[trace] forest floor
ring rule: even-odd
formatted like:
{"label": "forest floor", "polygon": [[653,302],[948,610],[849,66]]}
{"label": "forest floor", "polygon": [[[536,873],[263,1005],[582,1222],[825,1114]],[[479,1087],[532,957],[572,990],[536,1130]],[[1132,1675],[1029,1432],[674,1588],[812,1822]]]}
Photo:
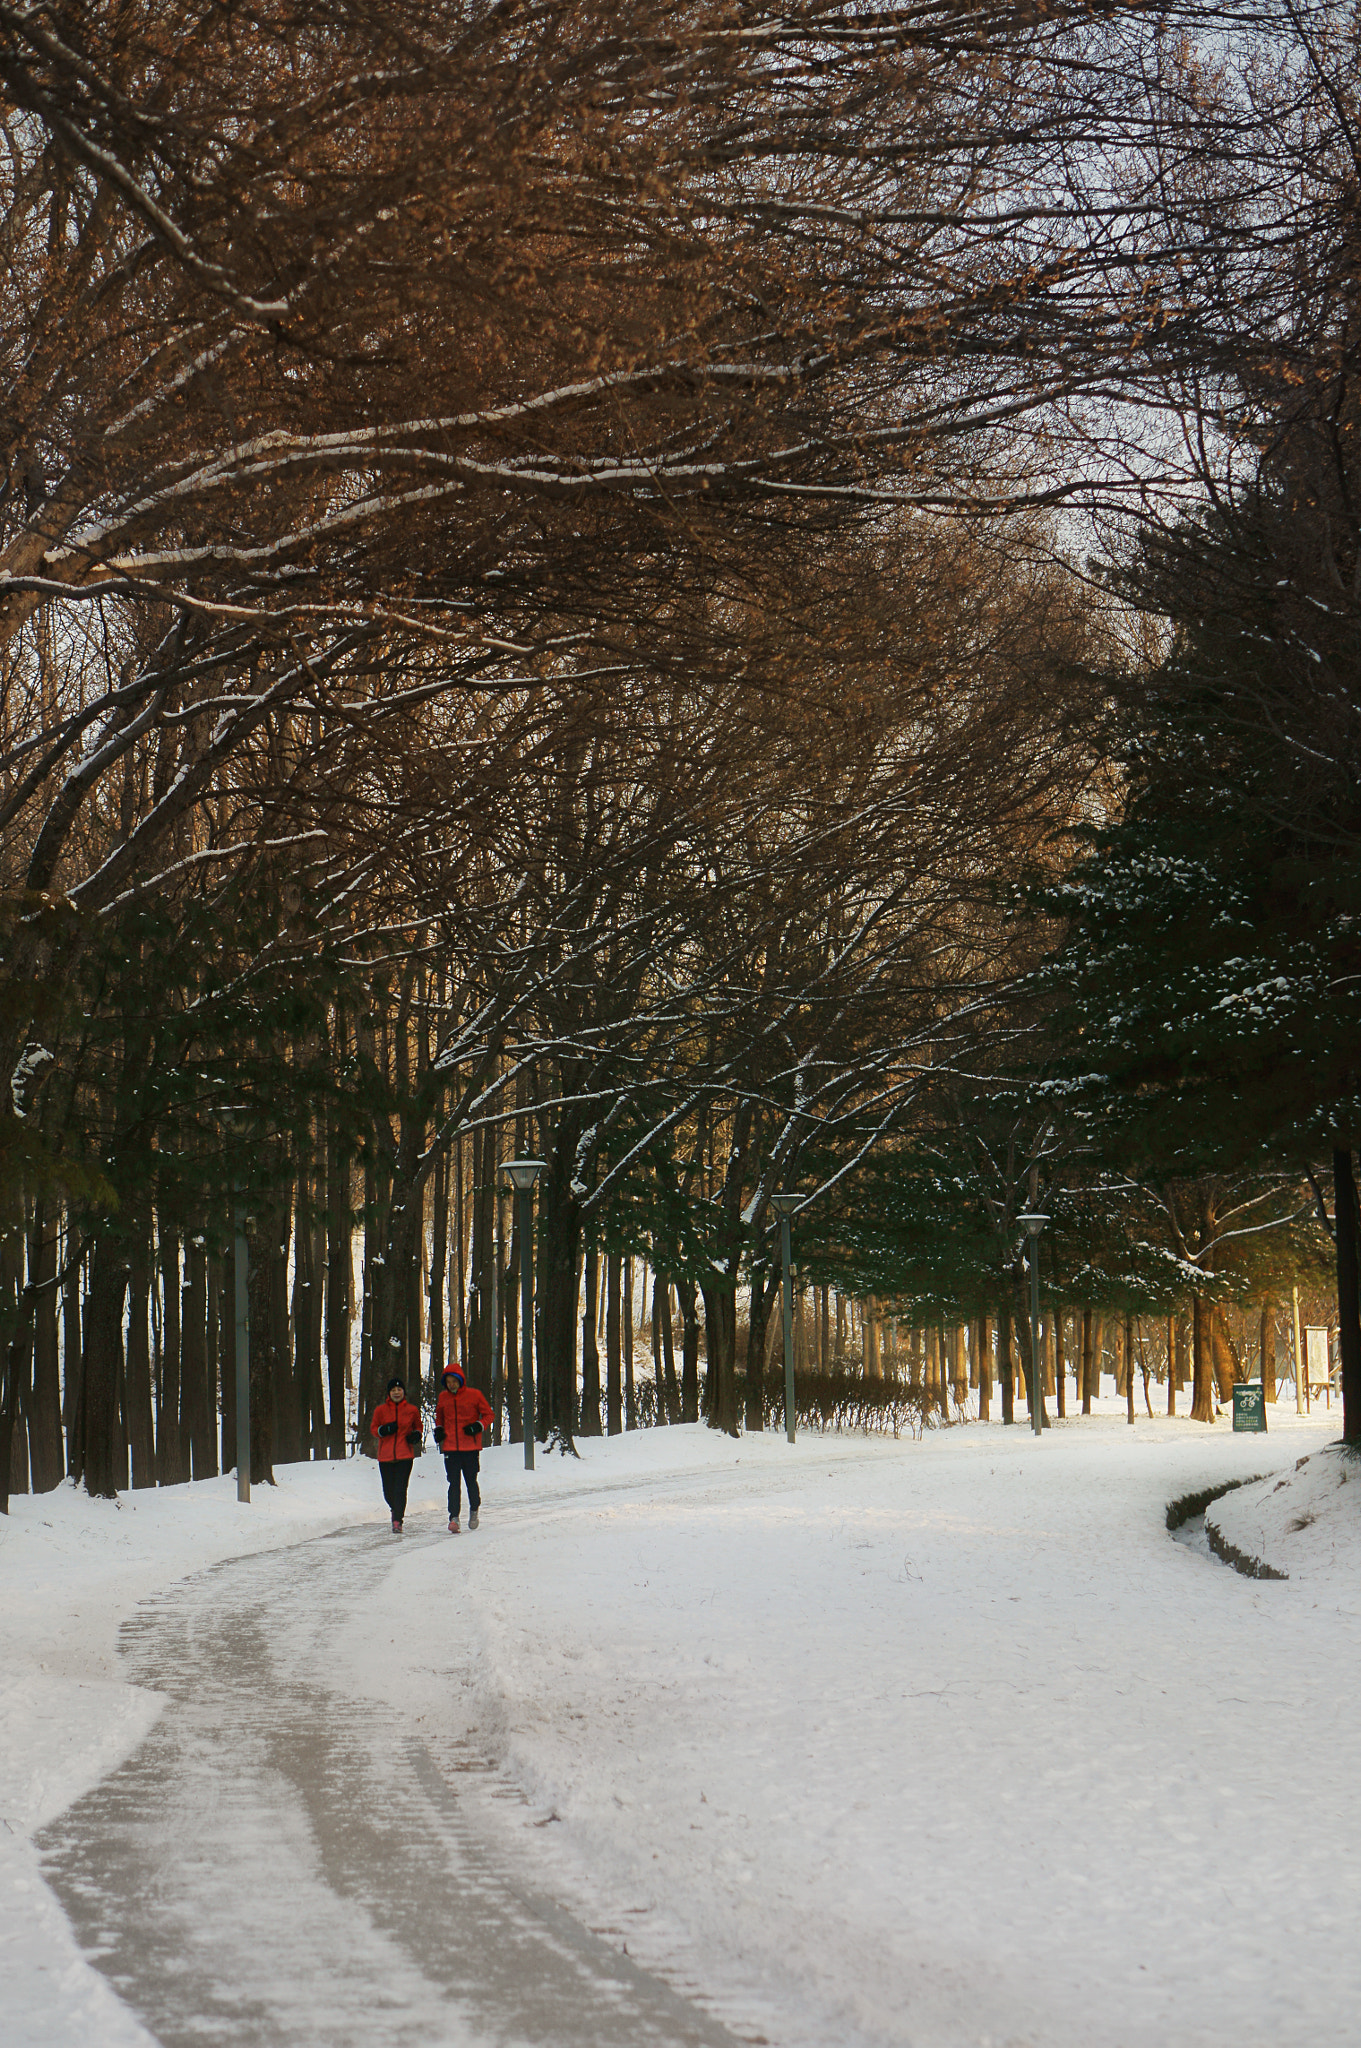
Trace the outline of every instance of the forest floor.
{"label": "forest floor", "polygon": [[[1330,1448],[1341,1418],[1272,1408],[1265,1438],[1157,1418],[1129,1428],[1113,1401],[1046,1434],[975,1424],[904,1441],[653,1430],[524,1468],[514,1447],[485,1453],[482,1528],[449,1538],[436,1458],[417,1465],[405,1538],[390,1536],[371,1463],[286,1468],[244,1508],[228,1479],[97,1504],[72,1491],[16,1500],[0,1532],[0,2002],[9,2048],[146,2048],[147,2042],[464,2044],[760,2041],[782,2048],[1164,2048],[1312,2044],[1350,2032],[1361,1982],[1354,1941],[1361,1876],[1344,1794],[1361,1761],[1361,1469]],[[1165,1530],[1168,1501],[1255,1473],[1271,1475],[1210,1509],[1224,1540],[1290,1576],[1251,1580]]]}

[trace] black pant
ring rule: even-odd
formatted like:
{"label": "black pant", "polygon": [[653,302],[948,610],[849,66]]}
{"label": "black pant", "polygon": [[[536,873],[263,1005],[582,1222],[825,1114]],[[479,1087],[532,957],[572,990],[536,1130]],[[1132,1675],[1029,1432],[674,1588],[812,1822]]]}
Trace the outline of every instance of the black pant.
{"label": "black pant", "polygon": [[379,1462],[380,1474],[383,1492],[393,1518],[399,1521],[404,1520],[408,1488],[414,1460],[408,1457]]}
{"label": "black pant", "polygon": [[448,1494],[448,1510],[450,1519],[458,1518],[460,1506],[460,1473],[466,1485],[470,1510],[477,1511],[480,1506],[480,1491],[478,1476],[480,1452],[475,1450],[445,1455],[444,1462],[449,1483]]}

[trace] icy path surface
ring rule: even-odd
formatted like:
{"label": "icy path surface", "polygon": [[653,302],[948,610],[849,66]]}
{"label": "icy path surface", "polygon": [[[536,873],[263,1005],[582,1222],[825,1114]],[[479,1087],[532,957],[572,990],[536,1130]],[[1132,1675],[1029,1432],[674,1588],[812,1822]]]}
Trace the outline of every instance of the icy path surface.
{"label": "icy path surface", "polygon": [[458,1779],[483,1761],[439,1735],[430,1743],[402,1716],[337,1686],[336,1635],[356,1613],[370,1632],[390,1614],[411,1621],[396,1575],[420,1547],[451,1546],[426,1520],[424,1533],[400,1544],[373,1527],[215,1566],[145,1602],[121,1631],[126,1674],[170,1703],[139,1750],[37,1837],[45,1873],[86,1951],[163,2048],[206,2043],[432,2048],[439,2044],[553,2044],[553,2048],[737,2047],[732,2033],[509,1869],[465,1816]]}

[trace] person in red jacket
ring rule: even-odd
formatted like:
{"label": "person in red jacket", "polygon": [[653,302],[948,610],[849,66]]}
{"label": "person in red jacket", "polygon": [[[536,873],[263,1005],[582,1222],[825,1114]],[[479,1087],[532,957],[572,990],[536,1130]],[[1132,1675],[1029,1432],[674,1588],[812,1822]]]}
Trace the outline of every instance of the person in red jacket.
{"label": "person in red jacket", "polygon": [[375,1408],[371,1423],[371,1435],[377,1439],[380,1476],[384,1495],[391,1512],[393,1533],[402,1533],[409,1482],[415,1455],[421,1446],[422,1424],[419,1410],[405,1398],[404,1383],[397,1377],[388,1382],[387,1398]]}
{"label": "person in red jacket", "polygon": [[480,1451],[486,1428],[494,1421],[492,1408],[478,1388],[466,1386],[463,1372],[453,1364],[444,1370],[442,1390],[437,1403],[434,1432],[435,1443],[442,1448],[448,1481],[449,1533],[459,1533],[460,1478],[466,1483],[470,1513],[469,1528],[474,1531],[479,1525],[480,1491],[478,1476]]}

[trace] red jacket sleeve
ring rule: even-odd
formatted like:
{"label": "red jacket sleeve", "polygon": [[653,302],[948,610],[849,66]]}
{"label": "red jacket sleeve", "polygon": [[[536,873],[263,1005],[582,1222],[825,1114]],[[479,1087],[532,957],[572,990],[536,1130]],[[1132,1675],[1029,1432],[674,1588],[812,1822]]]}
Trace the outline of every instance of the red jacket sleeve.
{"label": "red jacket sleeve", "polygon": [[375,1408],[371,1421],[370,1432],[373,1437],[378,1438],[381,1418],[384,1422],[388,1419],[382,1411],[390,1405],[386,1402],[382,1402]]}

